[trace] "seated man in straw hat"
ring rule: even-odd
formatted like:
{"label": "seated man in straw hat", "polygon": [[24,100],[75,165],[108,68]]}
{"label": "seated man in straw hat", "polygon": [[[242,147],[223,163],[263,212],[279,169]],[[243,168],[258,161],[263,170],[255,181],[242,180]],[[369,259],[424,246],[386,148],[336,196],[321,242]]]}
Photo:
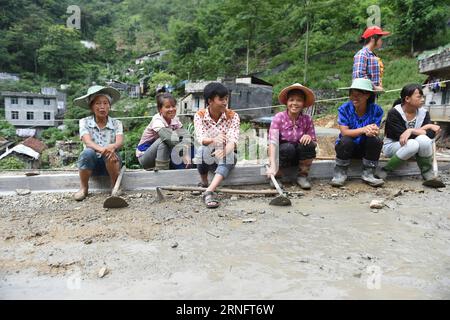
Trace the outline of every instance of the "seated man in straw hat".
{"label": "seated man in straw hat", "polygon": [[298,173],[297,184],[303,189],[310,189],[311,185],[307,178],[313,160],[316,156],[316,138],[314,126],[311,117],[303,113],[304,109],[313,105],[315,101],[314,93],[309,88],[297,83],[283,89],[279,95],[279,102],[286,105],[286,110],[282,112],[277,113],[272,121],[269,132],[269,156],[270,166],[267,175],[273,175],[282,176],[283,172],[283,168],[298,166]]}
{"label": "seated man in straw hat", "polygon": [[111,105],[120,99],[120,93],[115,89],[96,85],[89,88],[87,94],[75,99],[74,104],[91,110],[92,115],[79,120],[79,130],[80,138],[83,142],[84,148],[78,159],[78,164],[80,180],[80,190],[74,194],[74,199],[78,201],[85,199],[88,193],[88,183],[91,175],[109,175],[111,179],[111,185],[114,186],[119,174],[121,164],[121,160],[117,151],[123,146],[123,127],[120,121],[109,116]]}

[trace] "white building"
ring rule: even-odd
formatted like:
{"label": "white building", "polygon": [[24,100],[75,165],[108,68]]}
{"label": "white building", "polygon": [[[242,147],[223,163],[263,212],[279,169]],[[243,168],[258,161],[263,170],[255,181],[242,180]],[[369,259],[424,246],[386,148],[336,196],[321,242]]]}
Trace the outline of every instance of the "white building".
{"label": "white building", "polygon": [[5,100],[5,117],[7,121],[16,127],[50,127],[57,126],[56,116],[58,115],[58,95],[42,94],[22,92],[1,92]]}

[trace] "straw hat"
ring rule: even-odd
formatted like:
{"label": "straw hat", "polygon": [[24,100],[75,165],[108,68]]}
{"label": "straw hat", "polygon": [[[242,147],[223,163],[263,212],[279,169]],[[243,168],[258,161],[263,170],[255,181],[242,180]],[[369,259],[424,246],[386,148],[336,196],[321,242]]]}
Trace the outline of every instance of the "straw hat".
{"label": "straw hat", "polygon": [[87,94],[82,96],[75,99],[74,100],[74,104],[81,107],[86,108],[90,108],[91,97],[94,95],[104,94],[110,96],[111,98],[111,105],[116,102],[120,99],[120,93],[116,89],[109,87],[105,87],[97,85],[88,88]]}
{"label": "straw hat", "polygon": [[338,89],[340,90],[344,90],[355,89],[363,91],[372,92],[374,92],[373,85],[371,81],[371,80],[363,78],[357,78],[353,80],[351,85],[350,87],[340,88]]}
{"label": "straw hat", "polygon": [[309,107],[313,105],[315,101],[315,97],[313,91],[310,89],[298,83],[293,84],[287,87],[282,90],[281,91],[278,98],[280,103],[286,105],[287,103],[288,98],[288,93],[293,90],[301,90],[305,95],[305,107]]}

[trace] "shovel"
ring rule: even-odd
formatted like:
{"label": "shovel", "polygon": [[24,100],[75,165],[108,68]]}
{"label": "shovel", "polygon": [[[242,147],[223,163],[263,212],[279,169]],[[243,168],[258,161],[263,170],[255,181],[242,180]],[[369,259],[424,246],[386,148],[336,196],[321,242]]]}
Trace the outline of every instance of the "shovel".
{"label": "shovel", "polygon": [[[270,177],[275,187],[279,194],[280,195],[273,199],[272,199],[269,204],[271,205],[278,206],[288,206],[292,205],[291,201],[284,195],[284,193],[280,187],[278,183],[273,175],[270,175]],[[270,169],[269,168],[266,164],[266,169]]]}
{"label": "shovel", "polygon": [[424,182],[424,185],[435,188],[444,188],[445,186],[446,185],[442,182],[438,176],[438,167],[436,153],[436,144],[434,139],[433,142],[433,146],[432,144],[433,152],[433,164],[432,162],[433,169],[434,179],[427,181]]}
{"label": "shovel", "polygon": [[123,166],[117,179],[114,187],[111,194],[104,202],[103,207],[106,208],[121,208],[129,206],[125,199],[119,196],[117,196],[117,194],[119,190],[123,175],[125,171],[126,167],[124,166]]}

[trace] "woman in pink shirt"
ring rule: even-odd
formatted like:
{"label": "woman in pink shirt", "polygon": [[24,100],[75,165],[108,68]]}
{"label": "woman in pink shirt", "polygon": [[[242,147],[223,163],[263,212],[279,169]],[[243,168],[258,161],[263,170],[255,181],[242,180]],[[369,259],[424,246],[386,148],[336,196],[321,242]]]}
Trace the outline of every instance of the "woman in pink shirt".
{"label": "woman in pink shirt", "polygon": [[[136,150],[136,155],[140,164],[142,165],[144,169],[167,170],[170,168],[170,160],[175,166],[184,163],[186,169],[191,166],[190,149],[191,141],[190,136],[186,130],[182,129],[182,124],[176,116],[176,101],[170,93],[161,93],[156,96],[158,112],[144,131]],[[179,157],[181,149],[183,150],[183,158]]]}
{"label": "woman in pink shirt", "polygon": [[279,177],[283,175],[283,168],[298,166],[298,171],[297,184],[304,189],[310,189],[311,185],[307,178],[313,160],[316,156],[316,138],[314,126],[311,117],[303,113],[304,109],[313,105],[315,100],[313,91],[302,85],[297,83],[283,89],[279,95],[279,102],[288,106],[285,111],[277,113],[272,121],[269,132],[269,156],[270,166],[266,175],[275,175]]}

